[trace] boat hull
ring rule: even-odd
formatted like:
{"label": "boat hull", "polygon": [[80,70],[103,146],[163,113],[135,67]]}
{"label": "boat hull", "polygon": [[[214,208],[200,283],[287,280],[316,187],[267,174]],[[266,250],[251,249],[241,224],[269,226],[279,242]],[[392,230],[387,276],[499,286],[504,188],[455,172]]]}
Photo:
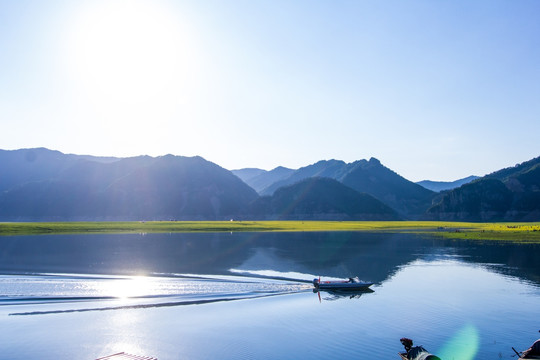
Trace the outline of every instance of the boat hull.
{"label": "boat hull", "polygon": [[317,285],[315,285],[315,287],[321,290],[338,291],[354,291],[365,290],[369,288],[374,283],[320,283]]}
{"label": "boat hull", "polygon": [[313,284],[316,290],[335,291],[358,291],[367,290],[374,283],[361,281],[357,277],[347,279],[346,281],[322,281],[319,279],[313,279]]}

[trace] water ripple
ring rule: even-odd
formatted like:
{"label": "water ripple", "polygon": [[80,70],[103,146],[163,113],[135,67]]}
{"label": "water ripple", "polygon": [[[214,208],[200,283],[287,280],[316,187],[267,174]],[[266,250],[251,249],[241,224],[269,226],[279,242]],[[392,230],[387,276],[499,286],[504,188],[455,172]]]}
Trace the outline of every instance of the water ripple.
{"label": "water ripple", "polygon": [[[0,275],[0,307],[4,306],[70,304],[67,308],[41,308],[26,312],[13,312],[9,315],[29,315],[121,309],[133,309],[200,304],[280,295],[310,290],[310,285],[285,281],[271,281],[257,278],[216,276],[197,277],[188,275],[136,277],[115,277],[45,274],[34,275]],[[90,303],[83,306],[75,304]]]}

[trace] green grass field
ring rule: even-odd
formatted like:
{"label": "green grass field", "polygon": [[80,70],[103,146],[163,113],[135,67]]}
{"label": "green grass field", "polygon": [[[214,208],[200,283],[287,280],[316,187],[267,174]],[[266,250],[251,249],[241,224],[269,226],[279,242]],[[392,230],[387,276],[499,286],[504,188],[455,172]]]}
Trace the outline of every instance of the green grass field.
{"label": "green grass field", "polygon": [[532,243],[540,243],[540,223],[480,223],[458,222],[406,221],[352,221],[348,222],[328,221],[157,221],[153,222],[61,222],[39,223],[0,223],[0,235],[5,236],[11,235],[97,233],[141,233],[164,232],[228,232],[251,231],[367,231],[399,233],[399,232],[425,234],[455,239],[484,240],[496,240]]}

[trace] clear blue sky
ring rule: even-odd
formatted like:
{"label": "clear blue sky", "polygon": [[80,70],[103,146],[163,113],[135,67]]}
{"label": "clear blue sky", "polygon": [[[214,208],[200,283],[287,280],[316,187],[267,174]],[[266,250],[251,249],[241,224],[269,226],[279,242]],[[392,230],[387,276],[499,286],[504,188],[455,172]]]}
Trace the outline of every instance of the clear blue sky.
{"label": "clear blue sky", "polygon": [[24,1],[0,0],[0,149],[13,149],[42,146],[68,153],[114,156],[165,155],[201,156],[228,169],[251,167],[270,169],[280,165],[296,168],[324,159],[340,159],[348,162],[373,157],[409,180],[453,180],[473,174],[481,175],[540,156],[540,0],[438,1],[296,1],[292,0],[94,1]]}

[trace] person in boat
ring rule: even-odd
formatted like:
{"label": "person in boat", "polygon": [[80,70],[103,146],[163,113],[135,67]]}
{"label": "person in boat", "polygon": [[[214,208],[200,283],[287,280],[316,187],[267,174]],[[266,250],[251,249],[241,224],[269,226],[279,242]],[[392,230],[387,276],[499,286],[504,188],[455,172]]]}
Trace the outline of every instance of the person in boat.
{"label": "person in boat", "polygon": [[421,346],[413,346],[413,340],[406,338],[401,338],[400,341],[404,346],[406,354],[407,359],[412,360],[442,360],[435,355],[429,353],[426,349]]}
{"label": "person in boat", "polygon": [[522,358],[526,358],[530,356],[540,356],[540,339],[536,340],[531,347],[523,352],[522,354]]}
{"label": "person in boat", "polygon": [[412,345],[413,345],[413,341],[411,339],[405,338],[401,338],[400,341],[404,347],[407,354],[408,354],[411,349]]}

